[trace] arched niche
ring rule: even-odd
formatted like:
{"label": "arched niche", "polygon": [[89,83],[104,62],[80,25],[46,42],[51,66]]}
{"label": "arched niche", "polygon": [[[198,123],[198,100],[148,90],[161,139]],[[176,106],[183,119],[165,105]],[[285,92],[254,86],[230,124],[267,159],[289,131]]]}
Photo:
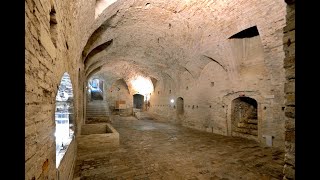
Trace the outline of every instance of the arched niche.
{"label": "arched niche", "polygon": [[183,115],[184,111],[184,101],[182,97],[178,97],[176,101],[177,109],[177,114],[179,115]]}

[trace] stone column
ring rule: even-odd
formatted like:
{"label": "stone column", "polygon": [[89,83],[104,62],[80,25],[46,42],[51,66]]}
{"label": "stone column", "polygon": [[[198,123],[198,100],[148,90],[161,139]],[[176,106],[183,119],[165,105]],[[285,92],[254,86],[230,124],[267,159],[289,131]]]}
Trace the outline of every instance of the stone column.
{"label": "stone column", "polygon": [[284,175],[283,179],[295,179],[295,0],[284,0],[287,4],[286,26],[284,28],[284,35],[283,39],[285,55],[284,63],[285,73],[285,85],[284,89],[285,95],[285,163],[283,171]]}

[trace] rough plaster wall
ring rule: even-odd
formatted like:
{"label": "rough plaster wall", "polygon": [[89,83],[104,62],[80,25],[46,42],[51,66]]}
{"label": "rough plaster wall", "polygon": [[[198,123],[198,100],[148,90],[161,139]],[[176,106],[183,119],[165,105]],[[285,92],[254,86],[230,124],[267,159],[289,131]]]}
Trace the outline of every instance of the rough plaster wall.
{"label": "rough plaster wall", "polygon": [[128,87],[126,83],[123,79],[121,79],[114,82],[114,83],[107,87],[107,101],[109,102],[109,106],[115,107],[115,103],[119,100],[127,102],[126,103],[127,108],[132,108],[133,106],[133,95],[130,94],[129,91]]}
{"label": "rough plaster wall", "polygon": [[[108,61],[113,59],[126,57],[146,63],[145,59],[151,62],[155,62],[168,61],[165,63],[157,63],[163,68],[168,67],[168,64],[176,64],[178,58],[180,65],[187,64],[195,75],[199,75],[198,61],[193,60],[200,54],[204,54],[217,56],[220,54],[225,59],[232,59],[231,55],[222,52],[222,55],[218,52],[230,49],[230,45],[224,42],[229,36],[257,23],[261,23],[262,28],[259,27],[263,36],[268,33],[269,29],[262,27],[270,24],[273,18],[267,19],[267,22],[264,18],[273,15],[270,11],[276,10],[280,15],[283,11],[283,8],[278,1],[273,2],[267,1],[260,2],[250,1],[245,1],[241,7],[230,10],[228,6],[236,7],[241,5],[233,1],[228,2],[182,3],[177,5],[177,3],[171,3],[166,6],[156,2],[151,2],[151,8],[145,9],[141,1],[137,1],[129,8],[122,8],[126,6],[119,6],[119,11],[112,16],[111,24],[92,45],[91,49],[109,39],[114,39],[114,47],[110,49],[108,56]],[[266,43],[270,40],[278,38],[279,34],[275,33],[272,29],[270,37],[262,37],[263,41],[267,40]],[[224,10],[230,11],[230,17],[239,17],[234,20],[224,16]],[[276,20],[278,24],[274,27],[282,26],[283,20]],[[266,12],[264,17],[261,17],[261,12]],[[109,16],[113,15],[109,8]],[[204,8],[200,6],[208,6],[211,8]],[[246,9],[245,14],[241,9]],[[220,44],[219,49],[215,44]],[[198,8],[196,13],[192,12]],[[229,29],[231,32],[224,32]],[[201,17],[203,21],[198,21]],[[215,28],[220,26],[224,28]],[[177,9],[178,13],[173,9]],[[160,12],[161,18],[158,16]],[[98,17],[97,21],[101,21]]]}
{"label": "rough plaster wall", "polygon": [[[284,54],[282,48],[282,28],[285,23],[285,6],[283,1],[253,1],[192,1],[186,2],[170,1],[170,3],[162,3],[166,1],[150,1],[150,7],[145,7],[143,1],[128,2],[119,7],[119,12],[110,7],[109,12],[103,13],[110,23],[96,41],[91,44],[91,49],[113,38],[113,45],[105,54],[106,60],[101,56],[91,61],[93,65],[87,70],[94,69],[107,62],[109,66],[121,59],[143,67],[148,67],[161,76],[170,75],[179,87],[183,86],[178,75],[186,69],[191,73],[190,89],[186,96],[191,97],[184,102],[191,107],[198,105],[198,109],[191,109],[187,113],[186,124],[197,128],[210,131],[210,122],[218,133],[228,134],[227,124],[225,120],[227,110],[220,98],[231,93],[235,94],[239,91],[252,91],[261,96],[259,104],[268,108],[261,113],[261,133],[259,141],[265,142],[261,135],[274,135],[274,146],[283,146],[284,132],[283,134],[284,121],[282,109],[283,103],[283,91],[284,70],[281,64]],[[223,94],[211,94],[195,85],[201,75],[202,69],[206,65],[204,55],[216,60],[227,70],[227,76],[230,80],[226,82],[230,91]],[[254,25],[258,27],[260,36],[249,40],[243,44],[253,49],[245,62],[239,62],[238,56],[243,56],[242,52],[233,52],[238,47],[227,38],[236,33]],[[157,99],[151,99],[155,114],[162,115],[172,121],[176,118],[176,114],[170,107],[169,96],[163,94]],[[209,100],[213,104],[211,109],[203,109],[209,106],[206,98],[214,95],[217,100]],[[103,22],[98,18],[92,27],[97,27]],[[178,88],[176,92],[186,90],[184,88]],[[244,68],[239,68],[240,63],[245,64]],[[115,71],[122,71],[116,67]],[[232,99],[226,104],[230,105]],[[170,90],[165,88],[163,92]],[[199,93],[202,97],[196,97]],[[157,89],[154,95],[157,96]],[[95,30],[87,30],[92,32]],[[243,50],[243,47],[238,49]]]}
{"label": "rough plaster wall", "polygon": [[[176,103],[177,95],[175,84],[169,76],[165,76],[164,78],[160,80],[161,79],[158,80],[156,85],[154,88],[154,92],[151,93],[150,100],[150,107],[148,111],[156,116],[161,119],[164,120],[176,123],[180,123],[182,122],[177,122],[176,112],[174,108],[175,103]],[[174,99],[175,102],[172,104],[169,100]],[[170,92],[171,89],[171,94]]]}
{"label": "rough plaster wall", "polygon": [[286,77],[284,92],[285,92],[285,150],[286,154],[285,154],[284,177],[284,179],[295,179],[295,1],[293,0],[291,1],[287,1],[287,13],[286,17],[287,23],[283,30],[284,32],[284,36],[283,41],[285,54],[284,65]]}
{"label": "rough plaster wall", "polygon": [[[203,34],[208,31],[203,31],[201,41],[202,46],[197,46],[200,50],[200,52],[204,52],[218,61],[228,70],[227,75],[220,79],[222,77],[214,77],[219,80],[224,84],[225,91],[215,92],[218,80],[214,80],[216,85],[210,89],[209,80],[206,83],[201,77],[207,77],[212,72],[204,73],[206,72],[197,73],[201,66],[195,63],[186,66],[189,72],[183,72],[181,80],[177,80],[180,94],[175,96],[184,98],[186,116],[184,125],[211,132],[213,127],[214,132],[222,134],[227,134],[226,123],[226,109],[225,105],[230,105],[232,99],[226,104],[220,99],[224,96],[241,91],[247,92],[254,92],[259,95],[259,106],[267,108],[263,111],[259,110],[261,118],[261,134],[258,140],[264,143],[265,139],[261,135],[270,135],[274,136],[274,146],[283,147],[284,135],[284,115],[282,110],[283,104],[283,92],[284,70],[281,64],[284,54],[281,44],[282,34],[281,30],[285,22],[284,17],[285,13],[284,8],[284,4],[278,1],[264,2],[247,1],[240,5],[236,2],[230,2],[229,6],[234,3],[238,6],[228,14],[228,21],[219,21],[219,30],[226,34],[219,39],[220,47],[222,54],[216,53],[214,49],[217,47],[211,44],[212,37],[203,38]],[[257,24],[259,30],[260,36],[241,41],[236,43],[226,39],[235,33]],[[163,95],[154,102],[151,98],[152,104],[156,105],[160,104],[160,107],[155,106],[154,111],[156,114],[165,116],[174,119],[176,115],[169,106],[168,96]],[[243,44],[251,51],[246,50],[246,60],[237,58],[243,56]],[[157,91],[156,89],[155,96],[158,96]],[[233,19],[230,17],[240,17]],[[167,88],[162,91],[168,91]],[[234,51],[238,49],[240,52]],[[177,31],[181,30],[178,27]],[[182,39],[181,42],[186,42]],[[188,90],[185,89],[188,85]]]}
{"label": "rough plaster wall", "polygon": [[78,91],[78,68],[81,67],[77,63],[80,57],[79,51],[77,36],[73,36],[75,33],[77,25],[72,16],[77,16],[75,11],[76,3],[68,1],[52,1],[56,12],[57,26],[57,48],[53,44],[50,33],[50,15],[51,5],[50,1],[26,0],[25,3],[25,89],[25,106],[26,110],[25,119],[25,179],[43,179],[47,177],[54,180],[56,175],[55,160],[55,137],[54,139],[55,123],[54,117],[55,109],[55,98],[63,73],[67,71],[70,76],[74,91],[74,99],[75,117],[77,128],[81,125],[81,119],[78,113],[78,108],[82,106],[79,100],[82,99],[82,93]]}
{"label": "rough plaster wall", "polygon": [[267,76],[267,71],[266,66],[264,61],[264,57],[263,46],[262,47],[260,36],[256,36],[251,38],[235,39],[230,39],[229,41],[231,46],[232,52],[235,58],[236,65],[236,69],[239,74],[241,85],[248,89],[256,89],[264,85],[267,82],[262,79]]}

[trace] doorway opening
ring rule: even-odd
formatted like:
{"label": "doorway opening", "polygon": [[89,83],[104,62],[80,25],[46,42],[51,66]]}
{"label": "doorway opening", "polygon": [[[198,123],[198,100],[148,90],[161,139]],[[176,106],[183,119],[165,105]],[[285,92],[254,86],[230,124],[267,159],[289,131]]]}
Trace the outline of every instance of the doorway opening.
{"label": "doorway opening", "polygon": [[144,96],[140,94],[134,94],[133,97],[133,108],[139,109],[141,110],[143,109],[144,101]]}
{"label": "doorway opening", "polygon": [[176,105],[177,103],[177,113],[178,115],[182,115],[184,112],[184,102],[182,97],[178,97],[177,100]]}
{"label": "doorway opening", "polygon": [[90,99],[93,100],[103,100],[103,81],[97,78],[90,80],[89,83],[89,89],[91,96],[90,94]]}
{"label": "doorway opening", "polygon": [[257,106],[257,102],[256,100],[249,97],[238,97],[232,101],[231,112],[231,129],[232,135],[237,136],[246,137],[250,138],[251,137],[256,138],[258,134],[258,121]]}

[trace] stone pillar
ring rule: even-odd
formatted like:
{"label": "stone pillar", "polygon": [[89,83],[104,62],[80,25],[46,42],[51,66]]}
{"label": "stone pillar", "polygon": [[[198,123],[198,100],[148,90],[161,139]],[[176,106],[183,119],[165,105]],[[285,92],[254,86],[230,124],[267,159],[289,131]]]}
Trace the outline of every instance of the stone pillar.
{"label": "stone pillar", "polygon": [[286,26],[284,28],[284,35],[283,39],[285,55],[284,63],[285,73],[285,85],[284,89],[285,95],[285,163],[283,171],[284,175],[283,179],[295,179],[295,0],[284,0],[287,4]]}

